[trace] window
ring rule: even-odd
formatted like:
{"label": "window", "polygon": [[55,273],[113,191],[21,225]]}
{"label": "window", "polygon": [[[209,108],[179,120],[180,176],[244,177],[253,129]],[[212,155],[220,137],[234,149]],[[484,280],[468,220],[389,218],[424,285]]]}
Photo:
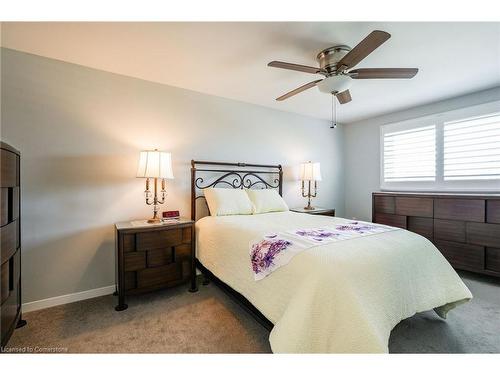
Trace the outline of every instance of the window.
{"label": "window", "polygon": [[436,154],[435,125],[422,127],[402,131],[386,133],[384,136],[384,176],[386,182],[391,181],[434,181],[436,176],[435,159]]}
{"label": "window", "polygon": [[500,179],[500,114],[487,116],[444,123],[444,181],[471,180],[487,180]]}
{"label": "window", "polygon": [[500,101],[483,105],[382,126],[381,131],[381,189],[386,190],[468,191],[500,191]]}

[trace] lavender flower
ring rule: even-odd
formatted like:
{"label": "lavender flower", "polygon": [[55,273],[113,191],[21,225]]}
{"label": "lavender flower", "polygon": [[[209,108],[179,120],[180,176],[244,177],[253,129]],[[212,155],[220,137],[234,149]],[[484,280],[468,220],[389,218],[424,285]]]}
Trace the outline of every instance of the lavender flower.
{"label": "lavender flower", "polygon": [[254,273],[259,273],[266,270],[274,264],[273,261],[278,254],[283,251],[289,246],[293,244],[289,241],[280,239],[272,239],[270,240],[262,240],[256,244],[252,245],[251,258],[252,268]]}

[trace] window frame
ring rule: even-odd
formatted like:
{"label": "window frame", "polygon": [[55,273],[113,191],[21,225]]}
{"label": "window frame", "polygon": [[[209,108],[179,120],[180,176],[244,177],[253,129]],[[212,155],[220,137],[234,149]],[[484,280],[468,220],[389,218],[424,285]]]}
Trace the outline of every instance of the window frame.
{"label": "window frame", "polygon": [[[437,192],[500,192],[500,180],[463,180],[445,181],[443,176],[444,172],[444,123],[487,115],[500,113],[500,101],[493,101],[487,103],[429,115],[398,122],[390,123],[380,126],[379,148],[380,156],[380,162],[379,166],[380,174],[380,189],[383,191],[414,191]],[[436,129],[436,172],[435,181],[420,181],[384,182],[384,134],[396,131],[408,130],[425,126],[435,125]]]}

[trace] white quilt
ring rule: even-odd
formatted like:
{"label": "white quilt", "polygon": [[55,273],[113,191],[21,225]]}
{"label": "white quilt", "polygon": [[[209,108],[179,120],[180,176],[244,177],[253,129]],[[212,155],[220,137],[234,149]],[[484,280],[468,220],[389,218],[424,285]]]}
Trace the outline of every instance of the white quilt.
{"label": "white quilt", "polygon": [[200,262],[224,282],[243,295],[275,325],[270,336],[271,349],[276,353],[379,353],[388,351],[388,341],[391,330],[398,322],[419,312],[434,309],[442,317],[455,306],[472,298],[471,293],[445,259],[432,243],[423,237],[405,230],[396,230],[310,248],[298,254],[287,264],[260,281],[254,281],[248,250],[250,240],[270,232],[279,232],[300,228],[313,228],[349,222],[345,219],[287,212],[254,215],[206,217],[196,222],[197,256]]}

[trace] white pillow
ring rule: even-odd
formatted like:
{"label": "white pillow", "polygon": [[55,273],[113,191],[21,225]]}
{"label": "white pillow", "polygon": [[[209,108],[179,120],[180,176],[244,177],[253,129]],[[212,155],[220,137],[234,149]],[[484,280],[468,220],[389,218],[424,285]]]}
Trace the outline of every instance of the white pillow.
{"label": "white pillow", "polygon": [[254,213],[257,214],[271,212],[288,211],[289,209],[286,203],[276,190],[272,189],[247,189],[246,191],[250,200],[254,206]]}
{"label": "white pillow", "polygon": [[241,189],[219,188],[205,188],[203,192],[209,208],[211,216],[238,215],[248,215],[252,214],[254,209],[253,205],[245,191]]}

